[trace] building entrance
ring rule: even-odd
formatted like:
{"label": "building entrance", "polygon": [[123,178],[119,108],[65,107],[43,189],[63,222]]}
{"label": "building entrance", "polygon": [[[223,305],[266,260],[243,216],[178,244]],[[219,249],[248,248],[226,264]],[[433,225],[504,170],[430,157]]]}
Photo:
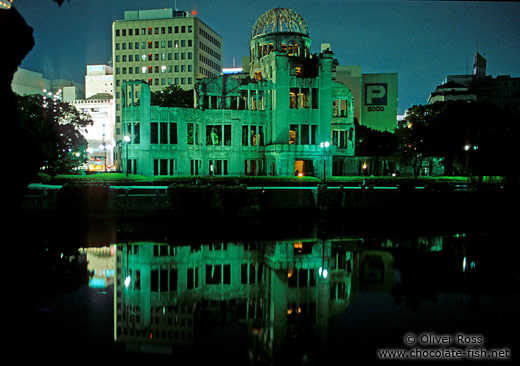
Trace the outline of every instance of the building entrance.
{"label": "building entrance", "polygon": [[313,176],[314,174],[314,167],[313,162],[314,161],[310,160],[297,159],[296,161],[295,159],[295,169],[294,171],[295,175],[309,176]]}

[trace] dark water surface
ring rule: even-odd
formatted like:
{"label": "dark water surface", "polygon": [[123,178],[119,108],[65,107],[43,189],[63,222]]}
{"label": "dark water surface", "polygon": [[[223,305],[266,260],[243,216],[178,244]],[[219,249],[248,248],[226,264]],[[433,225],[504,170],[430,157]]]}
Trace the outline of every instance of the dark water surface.
{"label": "dark water surface", "polygon": [[[28,251],[34,262],[31,288],[35,296],[31,310],[35,318],[34,327],[27,332],[30,352],[40,361],[51,360],[54,364],[119,362],[129,364],[148,362],[188,362],[203,361],[215,364],[222,360],[240,364],[323,364],[335,362],[382,361],[380,350],[397,348],[409,351],[461,350],[502,350],[501,356],[517,359],[518,344],[517,329],[520,304],[520,275],[518,238],[511,234],[441,233],[372,233],[368,231],[337,235],[310,224],[302,226],[285,237],[278,233],[270,239],[264,229],[258,241],[251,237],[226,240],[220,236],[213,240],[195,235],[192,242],[185,236],[177,242],[174,230],[160,231],[134,227],[89,229],[88,241],[80,235],[58,240],[49,232],[32,237],[35,241]],[[453,357],[457,362],[475,360],[475,354],[462,358]],[[405,335],[417,337],[414,344],[405,344]],[[441,335],[450,341],[439,344],[431,343]],[[469,343],[457,342],[468,338]]]}

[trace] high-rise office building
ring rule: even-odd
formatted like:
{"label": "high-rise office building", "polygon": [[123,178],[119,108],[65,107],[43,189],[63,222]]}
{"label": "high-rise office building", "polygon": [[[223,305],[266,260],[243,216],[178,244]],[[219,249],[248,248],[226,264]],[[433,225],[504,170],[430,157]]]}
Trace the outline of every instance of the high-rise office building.
{"label": "high-rise office building", "polygon": [[[121,141],[122,137],[121,118],[121,88],[124,82],[136,80],[143,80],[149,85],[152,92],[161,90],[172,84],[178,85],[184,89],[193,89],[196,79],[206,77],[215,77],[220,75],[222,66],[223,44],[222,37],[192,13],[170,9],[164,9],[128,11],[124,11],[124,19],[115,21],[112,26],[113,66],[115,87],[116,115],[115,136],[117,141]],[[140,90],[134,90],[133,99],[139,99]]]}

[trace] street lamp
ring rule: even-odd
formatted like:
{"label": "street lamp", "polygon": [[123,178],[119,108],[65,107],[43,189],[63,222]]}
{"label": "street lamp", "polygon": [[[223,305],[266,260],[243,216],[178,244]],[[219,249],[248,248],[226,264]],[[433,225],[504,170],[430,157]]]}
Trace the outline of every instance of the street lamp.
{"label": "street lamp", "polygon": [[326,170],[327,150],[331,144],[327,141],[320,143],[320,147],[324,149],[324,182],[326,179]]}
{"label": "street lamp", "polygon": [[125,135],[123,139],[125,141],[126,145],[126,174],[127,178],[129,174],[129,159],[128,146],[131,140],[131,139],[129,135]]}

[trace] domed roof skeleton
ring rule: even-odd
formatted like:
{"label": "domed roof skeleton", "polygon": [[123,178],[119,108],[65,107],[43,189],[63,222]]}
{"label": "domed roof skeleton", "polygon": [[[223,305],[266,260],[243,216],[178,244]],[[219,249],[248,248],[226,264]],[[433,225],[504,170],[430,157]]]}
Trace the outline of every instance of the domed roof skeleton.
{"label": "domed roof skeleton", "polygon": [[265,34],[285,32],[298,33],[307,36],[309,35],[309,29],[304,19],[298,14],[290,9],[280,8],[276,8],[268,11],[258,18],[252,30],[251,38]]}

